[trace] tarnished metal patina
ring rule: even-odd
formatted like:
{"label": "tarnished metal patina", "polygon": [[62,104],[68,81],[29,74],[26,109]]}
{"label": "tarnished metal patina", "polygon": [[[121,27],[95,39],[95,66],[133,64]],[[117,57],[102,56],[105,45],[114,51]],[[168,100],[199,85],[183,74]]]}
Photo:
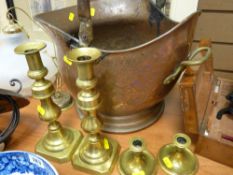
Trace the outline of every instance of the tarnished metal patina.
{"label": "tarnished metal patina", "polygon": [[[182,61],[186,60],[190,51],[195,27],[200,12],[194,13],[179,24],[172,21],[167,18],[154,6],[147,0],[92,0],[90,7],[95,9],[95,13],[92,17],[93,29],[93,39],[89,46],[96,47],[101,50],[104,56],[95,67],[95,74],[98,79],[98,83],[97,87],[101,94],[103,100],[103,104],[99,111],[99,115],[103,123],[103,130],[113,132],[129,132],[141,129],[155,122],[163,112],[163,100],[175,84],[180,74],[169,84],[163,83],[166,78],[175,71]],[[66,64],[63,59],[65,53],[73,47],[79,47],[78,30],[79,23],[78,20],[77,8],[76,6],[37,15],[35,19],[43,25],[48,31],[56,45],[57,51],[59,58],[59,67],[62,77],[68,88],[74,96],[78,93],[75,85],[76,73],[76,69],[74,65]],[[74,20],[70,21],[68,18],[71,12],[75,14]]]}

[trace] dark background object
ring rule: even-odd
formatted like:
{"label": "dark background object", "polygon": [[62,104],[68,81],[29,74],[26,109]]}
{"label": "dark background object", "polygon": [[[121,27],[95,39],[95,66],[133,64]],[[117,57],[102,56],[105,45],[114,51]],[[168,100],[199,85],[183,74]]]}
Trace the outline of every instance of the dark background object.
{"label": "dark background object", "polygon": [[[20,96],[17,93],[6,90],[0,89],[0,94],[8,95],[13,97],[13,98],[17,103],[18,107],[21,108],[27,106],[29,104],[29,100],[26,99]],[[0,100],[0,114],[3,113],[8,112],[13,110],[12,106],[6,101],[4,101]]]}
{"label": "dark background object", "polygon": [[1,89],[0,90],[0,113],[3,113],[7,112],[12,111],[11,118],[9,124],[5,126],[5,128],[1,131],[0,132],[0,151],[4,150],[5,146],[9,140],[11,135],[12,135],[16,128],[18,124],[20,119],[20,115],[19,108],[22,107],[23,107],[29,104],[29,101],[21,97],[16,93]]}
{"label": "dark background object", "polygon": [[160,9],[161,9],[165,6],[166,2],[166,0],[156,0],[156,6]]}
{"label": "dark background object", "polygon": [[224,114],[228,114],[232,116],[233,116],[233,91],[228,95],[227,94],[226,99],[231,102],[230,103],[229,107],[221,109],[217,114],[217,119],[221,120]]}
{"label": "dark background object", "polygon": [[2,100],[6,101],[11,105],[12,105],[13,110],[12,111],[11,119],[9,124],[0,134],[0,144],[3,144],[4,145],[3,150],[5,146],[5,144],[10,137],[13,133],[17,126],[19,122],[20,116],[19,110],[18,106],[16,102],[11,96],[5,95],[0,94],[0,100]]}
{"label": "dark background object", "polygon": [[[8,8],[14,7],[14,0],[5,0],[6,2],[7,8],[10,9]],[[10,12],[14,18],[15,19],[17,19],[16,13],[14,9],[13,8]]]}

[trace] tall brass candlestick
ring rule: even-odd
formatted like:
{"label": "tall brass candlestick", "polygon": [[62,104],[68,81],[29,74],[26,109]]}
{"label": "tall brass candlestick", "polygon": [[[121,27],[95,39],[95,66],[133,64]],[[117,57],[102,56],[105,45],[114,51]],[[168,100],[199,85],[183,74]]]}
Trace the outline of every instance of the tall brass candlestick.
{"label": "tall brass candlestick", "polygon": [[96,88],[97,80],[94,75],[93,67],[96,60],[101,57],[101,53],[98,49],[92,48],[77,48],[67,53],[67,59],[77,64],[78,77],[76,81],[77,86],[81,89],[77,96],[77,104],[85,116],[82,120],[81,125],[82,128],[87,134],[82,141],[79,146],[74,155],[72,160],[73,166],[77,168],[92,174],[107,174],[109,175],[113,168],[118,156],[119,147],[118,143],[114,140],[106,137],[100,134],[101,124],[97,117],[97,110],[101,104],[100,95]]}
{"label": "tall brass candlestick", "polygon": [[48,72],[47,68],[43,64],[40,55],[39,51],[46,47],[45,43],[39,42],[29,42],[19,46],[14,49],[17,54],[22,54],[26,56],[27,63],[29,68],[28,75],[30,78],[35,80],[32,86],[32,93],[33,97],[41,101],[41,105],[37,107],[40,119],[49,123],[48,128],[48,133],[37,143],[36,148],[36,152],[42,155],[60,162],[65,162],[71,159],[72,154],[77,147],[80,142],[82,137],[79,131],[69,128],[64,128],[60,125],[58,121],[56,121],[61,113],[60,108],[52,101],[51,97],[55,91],[52,83],[44,78]]}

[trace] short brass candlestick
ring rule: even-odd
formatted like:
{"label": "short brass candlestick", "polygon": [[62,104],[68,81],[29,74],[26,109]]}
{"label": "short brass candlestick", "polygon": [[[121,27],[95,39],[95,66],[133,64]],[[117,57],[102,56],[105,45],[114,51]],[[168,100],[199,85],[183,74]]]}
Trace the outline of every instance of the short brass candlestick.
{"label": "short brass candlestick", "polygon": [[197,158],[188,147],[189,147],[191,143],[191,139],[186,135],[181,133],[177,133],[174,138],[174,142],[171,144],[166,145],[161,148],[158,154],[158,160],[159,168],[164,174],[169,175],[194,175],[197,173],[198,169],[198,160]]}
{"label": "short brass candlestick", "polygon": [[152,154],[147,150],[144,142],[143,139],[139,138],[133,138],[130,142],[130,147],[122,153],[119,159],[119,164],[118,168],[119,168],[120,175],[155,175],[156,172],[157,174],[157,167],[156,160]]}
{"label": "short brass candlestick", "polygon": [[60,162],[64,162],[70,160],[73,153],[77,147],[80,142],[82,137],[79,131],[69,128],[63,128],[57,120],[61,112],[60,108],[52,101],[51,97],[55,91],[52,83],[44,78],[48,72],[47,68],[43,64],[40,55],[39,51],[46,47],[45,43],[39,42],[29,42],[19,46],[14,49],[17,54],[22,54],[26,56],[27,63],[29,68],[28,75],[30,78],[35,80],[32,86],[32,93],[33,97],[41,101],[41,105],[38,106],[38,110],[40,119],[45,121],[49,123],[48,128],[48,133],[37,143],[36,148],[36,152],[44,156]]}
{"label": "short brass candlestick", "polygon": [[88,134],[82,141],[75,153],[72,160],[73,166],[77,168],[92,174],[107,174],[109,175],[113,168],[118,156],[119,147],[118,143],[114,140],[106,137],[100,134],[101,124],[97,117],[97,110],[101,104],[100,95],[96,88],[97,80],[94,75],[93,67],[96,60],[101,57],[101,53],[98,49],[92,48],[77,48],[67,53],[67,58],[71,61],[77,63],[77,67],[78,77],[76,81],[77,86],[81,89],[77,96],[77,104],[85,116],[82,120],[81,125],[82,129]]}

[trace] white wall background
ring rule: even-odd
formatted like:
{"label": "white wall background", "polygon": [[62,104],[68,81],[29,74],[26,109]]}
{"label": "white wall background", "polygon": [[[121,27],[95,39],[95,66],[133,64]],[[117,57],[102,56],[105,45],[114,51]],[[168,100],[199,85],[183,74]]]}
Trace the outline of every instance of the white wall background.
{"label": "white wall background", "polygon": [[196,11],[198,6],[198,0],[171,0],[171,6],[170,4],[171,10],[170,8],[170,13],[169,17],[175,21],[181,22],[179,21],[181,21],[191,14],[192,13]]}
{"label": "white wall background", "polygon": [[7,23],[6,15],[7,7],[4,0],[0,0],[0,29],[4,24],[8,24]]}

